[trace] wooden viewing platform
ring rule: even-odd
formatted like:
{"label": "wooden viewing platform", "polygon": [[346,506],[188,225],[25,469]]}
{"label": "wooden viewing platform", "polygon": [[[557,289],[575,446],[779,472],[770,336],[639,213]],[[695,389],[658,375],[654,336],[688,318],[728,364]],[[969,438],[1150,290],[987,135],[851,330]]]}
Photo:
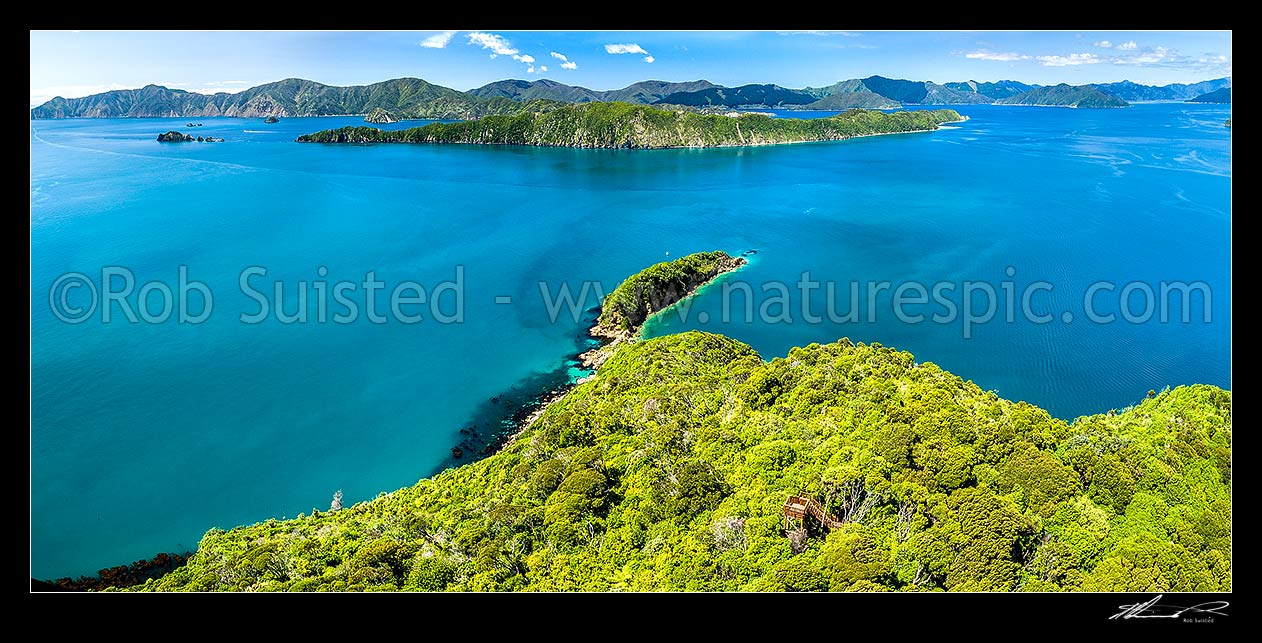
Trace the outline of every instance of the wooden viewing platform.
{"label": "wooden viewing platform", "polygon": [[845,523],[830,514],[812,497],[800,495],[788,497],[784,505],[786,529],[790,528],[793,521],[804,521],[806,516],[810,515],[830,530],[839,528]]}

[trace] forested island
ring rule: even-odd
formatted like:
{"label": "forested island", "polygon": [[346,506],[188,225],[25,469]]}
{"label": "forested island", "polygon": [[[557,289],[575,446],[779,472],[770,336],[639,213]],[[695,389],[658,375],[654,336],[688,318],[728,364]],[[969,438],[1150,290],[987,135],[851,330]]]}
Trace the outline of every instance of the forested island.
{"label": "forested island", "polygon": [[[1149,395],[1136,406],[1065,422],[1032,405],[1006,400],[910,354],[874,343],[812,344],[766,362],[751,347],[721,335],[693,331],[653,339],[621,342],[594,375],[545,408],[500,452],[351,507],[334,506],[290,519],[207,532],[185,566],[136,588],[147,591],[482,590],[1023,591],[1231,591],[1231,393],[1209,385],[1184,386]],[[650,308],[638,293],[663,293],[736,262],[724,253],[701,253],[644,270],[609,295],[602,325],[628,328]],[[792,502],[811,502],[818,513],[795,519]]]}
{"label": "forested island", "polygon": [[535,111],[524,111],[508,116],[492,116],[456,123],[435,123],[420,127],[390,132],[363,126],[332,129],[298,137],[297,142],[320,143],[440,143],[495,144],[590,148],[628,148],[637,149],[736,146],[847,139],[878,134],[933,131],[941,124],[963,120],[955,110],[900,111],[892,113],[855,109],[831,117],[807,120],[776,118],[761,114],[743,114],[738,116],[712,115],[623,103],[598,102],[566,105]]}

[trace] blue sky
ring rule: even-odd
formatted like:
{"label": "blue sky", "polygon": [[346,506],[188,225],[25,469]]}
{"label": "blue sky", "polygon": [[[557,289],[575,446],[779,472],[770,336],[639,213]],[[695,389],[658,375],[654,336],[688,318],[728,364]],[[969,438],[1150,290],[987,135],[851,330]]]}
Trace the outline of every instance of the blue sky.
{"label": "blue sky", "polygon": [[936,82],[1011,79],[1038,84],[1111,82],[1126,79],[1147,84],[1196,81],[1231,75],[1231,32],[1115,31],[996,32],[798,31],[793,32],[643,31],[631,32],[461,31],[434,30],[413,32],[155,32],[81,31],[31,32],[31,105],[57,95],[72,97],[151,83],[201,92],[234,91],[290,76],[336,85],[363,84],[410,75],[463,91],[503,78],[548,79],[595,89],[618,88],[639,80],[706,80],[730,86],[752,83],[773,83],[788,87],[819,86],[850,78],[878,75]]}

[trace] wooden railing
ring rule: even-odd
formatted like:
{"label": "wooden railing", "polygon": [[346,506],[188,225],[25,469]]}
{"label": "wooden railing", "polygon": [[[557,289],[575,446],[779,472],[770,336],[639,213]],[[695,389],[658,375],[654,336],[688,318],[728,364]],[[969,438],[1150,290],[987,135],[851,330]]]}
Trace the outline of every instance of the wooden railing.
{"label": "wooden railing", "polygon": [[830,514],[815,499],[808,496],[790,496],[784,506],[785,518],[800,519],[809,514],[830,530],[839,528],[845,523]]}

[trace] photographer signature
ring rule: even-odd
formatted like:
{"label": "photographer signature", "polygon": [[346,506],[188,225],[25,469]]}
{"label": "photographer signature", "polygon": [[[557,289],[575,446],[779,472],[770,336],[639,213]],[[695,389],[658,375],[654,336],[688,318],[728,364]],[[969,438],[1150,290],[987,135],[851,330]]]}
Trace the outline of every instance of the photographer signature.
{"label": "photographer signature", "polygon": [[1110,617],[1110,620],[1117,619],[1148,618],[1164,618],[1175,619],[1187,614],[1201,614],[1223,616],[1228,616],[1225,612],[1219,611],[1229,606],[1228,601],[1211,601],[1189,607],[1170,605],[1157,605],[1164,595],[1159,595],[1146,602],[1118,606],[1123,610]]}

